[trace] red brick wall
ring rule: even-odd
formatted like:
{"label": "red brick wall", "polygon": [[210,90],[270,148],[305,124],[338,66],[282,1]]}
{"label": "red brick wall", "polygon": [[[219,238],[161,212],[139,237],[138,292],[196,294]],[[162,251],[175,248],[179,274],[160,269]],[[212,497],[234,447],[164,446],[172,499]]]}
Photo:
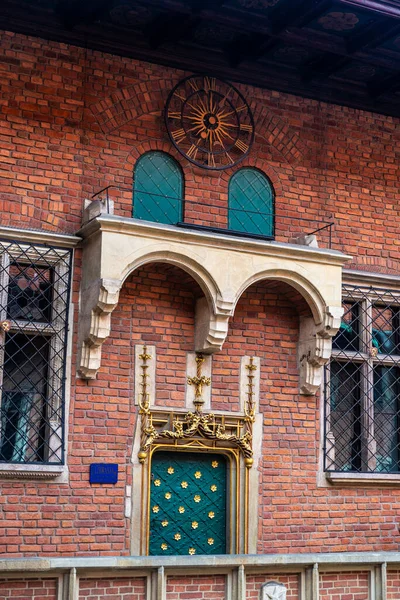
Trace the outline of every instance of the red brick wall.
{"label": "red brick wall", "polygon": [[79,579],[79,600],[146,600],[146,582],[144,578],[121,578],[99,579]]}
{"label": "red brick wall", "polygon": [[[226,221],[227,181],[234,170],[214,173],[198,169],[176,154],[167,138],[161,114],[169,90],[185,73],[175,70],[76,48],[10,33],[3,35],[1,40],[0,67],[2,85],[0,114],[2,197],[0,207],[4,224],[22,225],[74,232],[79,228],[83,199],[109,184],[132,188],[132,169],[140,153],[152,148],[163,149],[176,156],[184,171],[188,220],[206,223]],[[278,239],[288,239],[288,233],[316,229],[316,223],[290,223],[293,218],[335,221],[336,246],[355,256],[354,264],[374,270],[396,269],[399,258],[397,235],[400,130],[397,119],[246,86],[239,86],[251,103],[255,117],[257,140],[249,157],[241,165],[256,165],[267,173],[275,185]],[[131,215],[131,192],[114,193],[117,214]],[[213,204],[212,212],[205,204]]]}
{"label": "red brick wall", "polygon": [[368,573],[364,572],[349,572],[347,573],[331,573],[321,574],[320,579],[320,600],[369,600],[368,583]]}
{"label": "red brick wall", "polygon": [[387,571],[387,600],[398,600],[400,593],[400,570]]}
{"label": "red brick wall", "polygon": [[20,579],[13,579],[0,581],[0,600],[56,600],[57,588],[57,580],[53,579]]}
{"label": "red brick wall", "polygon": [[224,576],[203,576],[185,577],[169,577],[167,581],[167,600],[225,600],[226,597],[225,592],[226,582]]}
{"label": "red brick wall", "polygon": [[248,575],[246,579],[246,600],[259,600],[260,596],[260,590],[262,585],[272,581],[283,584],[287,590],[286,600],[299,600],[300,596],[299,589],[299,575],[295,574],[285,575],[287,574],[268,574],[264,575]]}
{"label": "red brick wall", "polygon": [[[196,168],[175,153],[165,133],[161,112],[170,87],[183,76],[182,72],[14,34],[1,36],[0,65],[0,206],[2,224],[76,233],[80,225],[83,200],[109,183],[129,188],[113,194],[118,215],[131,216],[132,171],[139,155],[149,149],[162,149],[174,155],[184,170],[188,220],[205,223],[225,223],[228,179],[233,171],[210,173]],[[130,277],[123,289],[119,306],[112,316],[112,334],[104,345],[102,367],[96,381],[76,381],[73,363],[68,446],[70,483],[53,485],[47,482],[1,482],[0,504],[3,514],[1,547],[6,555],[129,554],[129,520],[124,517],[125,485],[131,483],[130,460],[136,411],[133,395],[133,344],[143,341],[157,345],[157,401],[179,407],[184,403],[186,352],[193,349],[194,303],[200,293],[197,285],[173,268],[148,266]],[[397,517],[400,505],[400,490],[371,488],[317,488],[316,479],[319,441],[318,398],[299,397],[296,352],[299,313],[305,308],[283,286],[257,285],[246,291],[237,307],[225,346],[213,359],[213,408],[238,408],[240,356],[254,353],[261,358],[261,408],[264,420],[263,457],[260,469],[259,552],[398,550]],[[264,171],[275,185],[278,239],[287,241],[289,234],[315,228],[316,223],[298,225],[294,217],[335,220],[335,247],[354,254],[353,267],[398,272],[399,254],[397,227],[399,212],[400,127],[395,119],[240,85],[252,104],[258,135],[253,151],[242,165],[255,165]],[[117,486],[88,486],[89,463],[99,461],[118,462],[119,480]],[[74,285],[76,307],[80,273],[78,251]],[[211,217],[207,204],[216,205]],[[77,350],[75,338],[72,353],[75,360]]]}

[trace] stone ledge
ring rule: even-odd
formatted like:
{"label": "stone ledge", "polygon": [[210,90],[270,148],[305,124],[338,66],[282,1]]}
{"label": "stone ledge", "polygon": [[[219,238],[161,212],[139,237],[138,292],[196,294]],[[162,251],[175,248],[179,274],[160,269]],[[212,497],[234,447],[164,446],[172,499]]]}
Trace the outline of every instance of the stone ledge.
{"label": "stone ledge", "polygon": [[329,482],[335,485],[358,486],[373,485],[380,486],[385,485],[396,486],[400,486],[400,474],[382,473],[339,473],[327,473],[325,474]]}
{"label": "stone ledge", "polygon": [[19,479],[53,479],[62,475],[66,472],[67,468],[65,465],[44,465],[22,464],[0,464],[0,478],[2,479],[6,478]]}
{"label": "stone ledge", "polygon": [[297,567],[306,568],[317,564],[321,567],[328,567],[362,568],[384,564],[399,567],[400,563],[400,552],[339,552],[337,553],[314,553],[243,555],[161,556],[142,556],[76,557],[8,558],[0,559],[0,572],[20,572],[61,571],[67,569],[77,569],[99,571],[107,569],[118,569],[121,575],[123,570],[145,570],[153,571],[162,567],[166,570],[183,569],[198,569],[199,574],[206,574],[212,570],[237,568],[243,565],[247,569],[286,567]]}
{"label": "stone ledge", "polygon": [[0,238],[4,240],[5,239],[33,244],[42,244],[65,248],[73,248],[77,246],[82,239],[78,236],[41,230],[35,230],[0,226]]}

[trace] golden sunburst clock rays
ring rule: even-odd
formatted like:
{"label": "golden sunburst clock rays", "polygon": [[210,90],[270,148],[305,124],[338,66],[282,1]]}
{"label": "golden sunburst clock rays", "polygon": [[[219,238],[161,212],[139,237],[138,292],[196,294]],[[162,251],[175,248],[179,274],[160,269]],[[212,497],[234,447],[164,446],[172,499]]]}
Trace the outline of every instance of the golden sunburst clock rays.
{"label": "golden sunburst clock rays", "polygon": [[173,89],[168,98],[165,110],[165,120],[170,139],[179,152],[191,162],[203,168],[219,170],[231,167],[238,163],[249,153],[254,137],[254,125],[252,113],[244,97],[235,87],[224,81],[212,77],[202,76],[191,76],[179,82]]}

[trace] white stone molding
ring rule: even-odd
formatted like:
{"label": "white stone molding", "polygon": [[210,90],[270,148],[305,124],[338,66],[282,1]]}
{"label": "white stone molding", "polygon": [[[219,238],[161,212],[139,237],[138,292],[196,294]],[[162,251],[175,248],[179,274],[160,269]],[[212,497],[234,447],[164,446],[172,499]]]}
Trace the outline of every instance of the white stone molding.
{"label": "white stone molding", "polygon": [[81,290],[81,310],[79,330],[80,341],[79,374],[88,379],[95,378],[101,363],[101,345],[110,333],[111,313],[117,304],[120,290],[126,278],[139,267],[152,262],[163,262],[177,266],[192,276],[202,289],[204,296],[197,301],[194,351],[210,354],[221,349],[227,335],[229,320],[242,293],[255,282],[268,279],[287,283],[302,294],[309,306],[312,316],[303,320],[300,327],[299,360],[301,375],[301,393],[315,393],[321,379],[321,369],[330,356],[331,338],[337,329],[341,313],[341,278],[343,264],[350,258],[336,251],[298,245],[248,239],[212,233],[195,231],[128,218],[101,214],[85,225],[79,233],[83,238],[83,272]]}
{"label": "white stone molding", "polygon": [[272,581],[266,583],[262,585],[260,598],[263,600],[286,600],[286,596],[287,590],[284,585],[277,582]]}

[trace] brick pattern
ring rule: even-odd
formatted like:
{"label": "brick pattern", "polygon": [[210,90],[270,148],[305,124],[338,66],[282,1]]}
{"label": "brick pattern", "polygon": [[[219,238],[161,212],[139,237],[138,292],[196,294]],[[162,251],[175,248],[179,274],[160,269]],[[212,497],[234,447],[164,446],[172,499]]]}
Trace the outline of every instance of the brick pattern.
{"label": "brick pattern", "polygon": [[[0,55],[0,207],[3,225],[74,233],[80,227],[83,200],[110,183],[122,189],[112,192],[118,215],[131,216],[133,170],[139,154],[155,148],[170,152],[179,162],[185,174],[186,220],[200,224],[226,226],[228,182],[235,169],[213,173],[196,168],[177,154],[168,140],[160,112],[173,83],[185,75],[179,71],[11,33],[2,35]],[[1,552],[8,556],[129,554],[130,521],[124,517],[125,486],[131,484],[130,461],[137,408],[133,396],[133,346],[144,341],[157,345],[157,401],[163,405],[183,407],[185,385],[186,353],[193,350],[195,299],[202,293],[192,280],[173,267],[144,267],[127,280],[112,319],[112,334],[103,347],[103,366],[96,381],[76,380],[73,363],[69,416],[69,483],[53,485],[47,482],[1,481]],[[286,286],[257,283],[242,294],[222,351],[213,357],[213,408],[238,410],[240,356],[251,353],[261,357],[261,410],[265,421],[261,465],[258,552],[357,551],[398,550],[397,516],[400,504],[400,489],[361,488],[316,488],[319,440],[319,399],[299,397],[296,350],[299,316],[305,312],[304,302]],[[239,86],[252,103],[259,138],[243,164],[258,167],[270,177],[276,192],[277,240],[288,240],[292,235],[316,228],[318,221],[335,219],[335,247],[354,255],[352,267],[398,273],[400,255],[397,227],[399,214],[400,130],[396,119],[247,86]],[[88,486],[88,474],[90,462],[118,462],[120,479],[115,486]],[[76,253],[73,288],[75,306],[79,305],[80,251]],[[76,356],[76,318],[72,354]]]}
{"label": "brick pattern", "polygon": [[299,575],[295,574],[268,574],[262,575],[248,575],[246,579],[246,600],[259,600],[260,596],[260,590],[262,585],[272,581],[283,584],[287,590],[286,600],[300,600],[299,581]]}
{"label": "brick pattern", "polygon": [[146,600],[146,580],[143,578],[128,578],[118,577],[120,578],[98,579],[79,579],[79,600]]}
{"label": "brick pattern", "polygon": [[225,592],[226,584],[225,576],[205,576],[185,577],[170,577],[167,581],[167,600],[226,600]]}
{"label": "brick pattern", "polygon": [[320,600],[369,600],[368,581],[368,572],[349,572],[347,573],[331,573],[321,574],[320,579]]}
{"label": "brick pattern", "polygon": [[[7,32],[2,38],[0,61],[2,80],[0,116],[2,197],[0,206],[5,224],[37,227],[72,232],[78,229],[81,217],[82,200],[109,184],[127,188],[128,192],[114,191],[117,213],[127,216],[131,214],[132,173],[138,145],[144,150],[157,145],[176,155],[167,137],[161,114],[168,92],[175,82],[187,74],[176,70],[127,59],[122,62],[117,57]],[[354,263],[359,267],[394,270],[398,267],[399,255],[395,225],[398,214],[398,191],[400,134],[397,119],[241,85],[240,90],[250,99],[255,116],[258,137],[251,153],[241,166],[253,165],[265,171],[275,186],[277,198],[277,238],[284,240],[303,231],[316,229],[318,221],[335,219],[335,246],[355,256]],[[210,173],[193,166],[178,155],[185,177],[185,195],[187,202],[187,219],[206,224],[226,223],[227,187],[229,178],[234,171]]]}
{"label": "brick pattern", "polygon": [[56,600],[57,594],[57,580],[53,579],[10,579],[8,580],[0,581],[0,600]]}
{"label": "brick pattern", "polygon": [[392,570],[387,572],[387,600],[398,600],[400,593],[400,570]]}

